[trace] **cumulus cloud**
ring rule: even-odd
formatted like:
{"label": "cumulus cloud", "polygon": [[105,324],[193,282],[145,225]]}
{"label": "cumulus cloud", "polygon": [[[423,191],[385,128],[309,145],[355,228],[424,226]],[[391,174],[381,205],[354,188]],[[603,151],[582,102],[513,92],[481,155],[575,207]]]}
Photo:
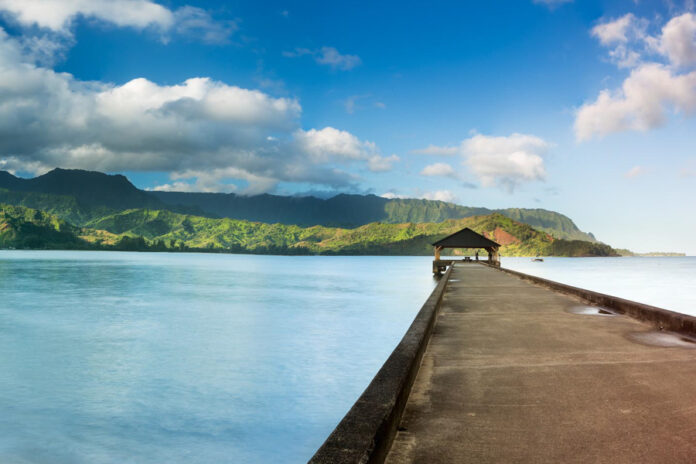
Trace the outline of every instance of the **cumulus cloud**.
{"label": "cumulus cloud", "polygon": [[511,193],[523,182],[543,180],[546,175],[543,157],[550,147],[549,143],[538,137],[515,133],[509,136],[486,136],[478,134],[464,141],[462,147],[467,156],[466,163],[479,178],[483,186],[499,186]]}
{"label": "cumulus cloud", "polygon": [[158,4],[148,0],[0,0],[0,9],[6,11],[20,24],[24,26],[36,26],[53,30],[67,32],[71,26],[74,19],[78,16],[97,19],[120,26],[127,26],[141,29],[153,25],[166,29],[172,26],[174,22],[174,16],[170,10]]}
{"label": "cumulus cloud", "polygon": [[355,185],[356,177],[337,168],[334,163],[358,163],[369,168],[385,169],[392,157],[382,159],[375,143],[362,141],[352,134],[333,128],[302,130],[300,126],[301,105],[294,98],[276,98],[260,91],[247,89],[200,77],[189,79],[178,85],[161,85],[140,77],[121,85],[99,82],[85,82],[38,65],[25,55],[21,43],[0,30],[0,167],[17,171],[42,172],[55,166],[111,171],[163,171],[172,173],[172,181],[195,181],[204,190],[225,190],[231,188],[226,179],[233,178],[245,182],[244,192],[255,193],[272,189],[279,182],[301,182],[337,188],[350,188]]}
{"label": "cumulus cloud", "polygon": [[20,25],[26,27],[37,27],[60,34],[69,35],[75,19],[81,17],[100,21],[122,27],[129,27],[141,30],[148,28],[153,28],[160,32],[165,40],[168,34],[174,33],[197,38],[209,43],[224,43],[236,29],[236,24],[231,21],[218,22],[213,19],[207,11],[195,7],[185,6],[174,11],[150,0],[0,0],[0,12]]}
{"label": "cumulus cloud", "polygon": [[386,192],[380,195],[382,198],[393,199],[405,199],[414,198],[454,203],[459,202],[458,196],[449,190],[429,191],[422,191],[419,189],[414,189],[413,194],[409,195],[399,194],[392,191]]}
{"label": "cumulus cloud", "polygon": [[664,125],[670,113],[678,113],[689,116],[696,112],[696,72],[688,68],[696,66],[696,16],[691,13],[686,13],[669,20],[655,36],[648,33],[648,22],[629,14],[617,19],[601,23],[593,28],[592,35],[598,38],[601,44],[612,48],[609,55],[618,66],[632,68],[619,90],[603,89],[595,100],[584,104],[578,108],[574,125],[576,138],[581,141],[617,132],[631,130],[644,131]]}
{"label": "cumulus cloud", "polygon": [[[546,174],[543,157],[552,145],[537,136],[514,133],[509,136],[488,136],[477,134],[465,140],[457,147],[439,147],[431,145],[419,153],[436,154],[459,155],[464,159],[463,164],[469,168],[478,178],[484,187],[497,186],[511,193],[520,185],[526,182],[543,180]],[[457,174],[449,164],[443,163],[436,163],[425,167],[420,173],[424,176],[446,176],[458,178]],[[473,187],[465,182],[464,187]]]}
{"label": "cumulus cloud", "polygon": [[598,24],[591,30],[591,34],[599,39],[603,45],[613,45],[617,43],[625,43],[637,37],[643,37],[645,33],[646,22],[638,20],[631,12],[617,19],[604,21]]}
{"label": "cumulus cloud", "polygon": [[294,133],[294,137],[301,150],[306,153],[316,161],[324,162],[334,160],[353,160],[366,159],[376,154],[377,148],[374,143],[366,141],[362,141],[351,133],[330,127],[319,130],[313,129],[306,131],[300,129]]}
{"label": "cumulus cloud", "polygon": [[435,163],[425,167],[420,173],[420,175],[433,177],[434,176],[456,178],[457,174],[450,164],[444,163]]}
{"label": "cumulus cloud", "polygon": [[696,111],[696,71],[684,74],[676,74],[669,68],[661,64],[649,63],[634,69],[618,91],[603,90],[595,101],[581,106],[577,111],[575,123],[575,133],[579,141],[588,140],[595,136],[603,136],[611,133],[629,130],[645,131],[664,124],[669,110],[691,115]]}
{"label": "cumulus cloud", "polygon": [[448,190],[438,190],[440,191],[426,192],[420,195],[420,198],[430,200],[447,202],[451,203],[455,203],[459,201],[457,196],[452,192]]}
{"label": "cumulus cloud", "polygon": [[404,199],[409,198],[407,195],[397,194],[393,192],[386,192],[380,195],[382,198],[393,199]]}
{"label": "cumulus cloud", "polygon": [[680,16],[673,18],[663,27],[661,36],[658,47],[660,51],[668,57],[671,62],[678,66],[691,66],[696,65],[696,16],[692,13],[687,13]]}
{"label": "cumulus cloud", "polygon": [[212,187],[208,187],[205,183],[194,182],[177,181],[156,186],[156,187],[145,189],[151,191],[177,192],[191,192],[224,193],[231,193],[237,191],[237,186],[233,184],[227,184],[223,186],[218,183]]}
{"label": "cumulus cloud", "polygon": [[639,51],[650,41],[646,31],[648,24],[646,20],[639,19],[630,13],[617,19],[604,21],[596,25],[591,31],[591,35],[597,38],[602,45],[613,48],[609,51],[610,60],[620,67],[628,68],[637,65],[641,59],[641,54]]}
{"label": "cumulus cloud", "polygon": [[294,51],[289,51],[283,52],[283,56],[290,58],[300,57],[308,55],[313,57],[316,63],[329,66],[333,69],[348,71],[358,66],[363,62],[358,55],[342,54],[335,48],[326,46],[319,49],[296,48]]}

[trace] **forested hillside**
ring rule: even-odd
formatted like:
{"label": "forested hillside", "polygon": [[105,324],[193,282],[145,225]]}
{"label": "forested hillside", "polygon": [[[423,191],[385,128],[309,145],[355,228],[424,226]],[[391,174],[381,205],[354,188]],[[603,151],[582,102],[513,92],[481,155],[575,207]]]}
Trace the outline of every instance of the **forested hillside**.
{"label": "forested hillside", "polygon": [[0,204],[0,248],[52,248],[175,251],[204,251],[291,254],[321,254],[428,255],[433,251],[430,243],[467,226],[501,244],[501,254],[509,256],[555,255],[560,256],[607,256],[616,254],[612,248],[603,244],[555,239],[550,235],[499,214],[472,217],[435,223],[409,223],[397,224],[373,223],[350,229],[319,226],[303,227],[294,225],[270,224],[222,218],[217,219],[175,213],[164,210],[133,209],[115,213],[90,221],[83,227],[73,226],[54,215],[33,209]]}
{"label": "forested hillside", "polygon": [[522,209],[516,208],[493,210],[481,207],[468,207],[445,202],[417,199],[389,199],[372,195],[355,195],[341,194],[328,199],[270,195],[245,196],[219,193],[151,192],[138,189],[123,176],[78,170],[57,169],[32,179],[22,179],[0,170],[0,202],[39,209],[53,214],[78,226],[109,214],[135,208],[170,211],[211,218],[225,218],[292,225],[352,228],[375,222],[395,224],[408,223],[436,223],[448,220],[490,214],[496,212],[549,233],[556,238],[595,241],[594,235],[580,231],[570,218],[556,212],[540,209]]}

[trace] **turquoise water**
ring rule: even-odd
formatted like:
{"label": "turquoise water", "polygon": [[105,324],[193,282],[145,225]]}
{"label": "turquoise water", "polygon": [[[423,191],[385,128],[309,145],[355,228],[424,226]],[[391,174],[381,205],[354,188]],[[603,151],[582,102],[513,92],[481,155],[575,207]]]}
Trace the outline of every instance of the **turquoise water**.
{"label": "turquoise water", "polygon": [[[406,330],[435,284],[430,274],[431,257],[288,257],[194,254],[83,252],[0,251],[0,463],[303,463],[314,453],[372,378]],[[533,263],[529,258],[503,258],[503,266],[575,285],[696,315],[696,258],[545,258],[544,263]]]}
{"label": "turquoise water", "polygon": [[532,262],[530,258],[510,258],[504,257],[501,264],[504,267],[571,285],[604,293],[682,313],[696,316],[696,257],[631,257],[609,258],[544,258],[544,262]]}
{"label": "turquoise water", "polygon": [[286,257],[195,254],[86,252],[0,251],[0,463],[305,463],[362,392],[406,330],[434,286],[428,257]]}

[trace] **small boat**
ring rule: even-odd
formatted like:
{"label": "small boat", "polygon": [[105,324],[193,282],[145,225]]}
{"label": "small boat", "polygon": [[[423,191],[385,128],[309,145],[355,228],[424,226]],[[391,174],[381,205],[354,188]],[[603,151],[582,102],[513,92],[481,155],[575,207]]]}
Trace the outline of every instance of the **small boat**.
{"label": "small boat", "polygon": [[533,258],[532,261],[535,262],[542,262],[544,261],[543,258],[537,257],[538,258]]}

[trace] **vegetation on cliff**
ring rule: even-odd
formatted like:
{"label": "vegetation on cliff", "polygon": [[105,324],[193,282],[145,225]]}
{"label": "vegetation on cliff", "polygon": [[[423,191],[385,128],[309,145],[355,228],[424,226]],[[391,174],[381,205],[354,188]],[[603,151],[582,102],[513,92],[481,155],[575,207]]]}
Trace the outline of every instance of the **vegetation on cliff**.
{"label": "vegetation on cliff", "polygon": [[134,209],[164,210],[211,218],[227,218],[272,224],[279,223],[307,227],[317,225],[329,227],[354,228],[376,222],[395,224],[408,223],[437,223],[449,220],[492,214],[496,212],[562,239],[595,241],[594,235],[580,231],[570,218],[556,212],[540,209],[519,209],[515,208],[496,210],[421,199],[389,199],[372,195],[353,195],[343,194],[327,199],[270,195],[243,196],[234,194],[175,192],[151,192],[139,190],[123,176],[76,170],[57,169],[31,179],[19,178],[0,170],[0,202],[38,209],[54,214],[72,224],[80,226],[111,213]]}
{"label": "vegetation on cliff", "polygon": [[20,206],[0,205],[2,213],[0,225],[0,246],[18,248],[58,248],[174,251],[204,251],[283,254],[426,255],[432,253],[431,243],[464,227],[468,227],[502,244],[501,253],[508,256],[554,255],[559,256],[609,256],[617,254],[609,245],[588,242],[560,240],[500,214],[493,214],[435,223],[405,223],[401,224],[373,223],[351,229],[319,226],[303,227],[294,225],[270,224],[222,218],[218,219],[176,213],[165,210],[133,209],[109,214],[87,222],[83,227],[73,226],[52,214]]}
{"label": "vegetation on cliff", "polygon": [[88,247],[87,243],[78,237],[79,230],[56,216],[38,210],[8,205],[0,205],[0,247],[4,248],[33,249],[79,249]]}

